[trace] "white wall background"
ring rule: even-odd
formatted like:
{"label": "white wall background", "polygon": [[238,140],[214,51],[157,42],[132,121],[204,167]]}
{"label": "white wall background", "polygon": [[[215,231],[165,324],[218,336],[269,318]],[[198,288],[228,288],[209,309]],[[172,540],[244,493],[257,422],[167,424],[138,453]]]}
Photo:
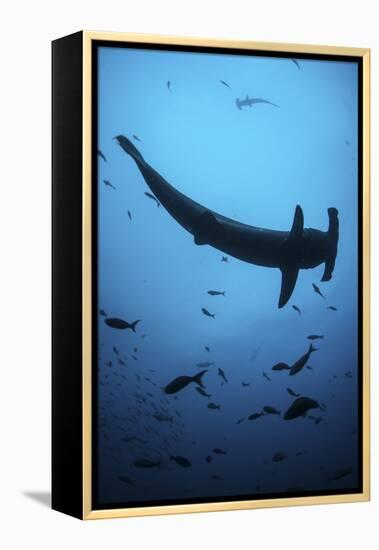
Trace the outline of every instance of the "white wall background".
{"label": "white wall background", "polygon": [[[1,12],[0,117],[1,154],[0,237],[1,246],[0,293],[1,354],[0,401],[1,444],[0,461],[0,544],[5,549],[21,548],[56,549],[117,547],[167,549],[202,547],[221,550],[233,547],[293,550],[305,547],[309,550],[336,547],[349,550],[360,546],[366,550],[378,547],[378,470],[379,454],[377,433],[378,419],[378,288],[378,193],[376,184],[378,173],[378,50],[377,1],[319,0],[313,2],[301,0],[238,0],[213,2],[209,0],[112,0],[18,1],[3,3]],[[373,403],[372,502],[363,504],[280,509],[89,522],[84,523],[51,511],[40,500],[46,501],[50,480],[50,40],[83,28],[87,29],[185,35],[239,39],[372,47],[372,111],[373,299],[372,393]]]}

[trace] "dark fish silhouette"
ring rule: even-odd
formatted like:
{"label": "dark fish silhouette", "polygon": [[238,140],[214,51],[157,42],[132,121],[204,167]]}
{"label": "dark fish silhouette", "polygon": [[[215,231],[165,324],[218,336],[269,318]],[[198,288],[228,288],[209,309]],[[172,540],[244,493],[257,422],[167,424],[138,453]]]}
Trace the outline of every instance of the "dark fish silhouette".
{"label": "dark fish silhouette", "polygon": [[111,188],[115,190],[116,190],[116,188],[109,180],[105,180],[105,178],[103,181],[105,185],[106,186]]}
{"label": "dark fish silhouette", "polygon": [[133,484],[134,482],[133,480],[126,476],[119,476],[118,479],[124,483],[129,484]]}
{"label": "dark fish silhouette", "polygon": [[273,455],[272,460],[274,462],[280,462],[286,459],[287,458],[285,454],[282,452],[278,452]]}
{"label": "dark fish silhouette", "polygon": [[337,308],[334,306],[329,306],[326,308],[333,311],[337,311]]}
{"label": "dark fish silhouette", "polygon": [[210,348],[207,346],[205,346],[205,350],[208,352],[210,352]]}
{"label": "dark fish silhouette", "polygon": [[136,141],[141,142],[143,141],[136,135],[134,133],[132,136]]}
{"label": "dark fish silhouette", "polygon": [[105,156],[99,148],[97,151],[98,156],[102,158],[105,161],[103,162],[107,162],[107,160]]}
{"label": "dark fish silhouette", "polygon": [[107,313],[102,309],[100,309],[99,312],[101,316],[107,317]]}
{"label": "dark fish silhouette", "polygon": [[265,415],[264,411],[259,413],[252,413],[248,418],[248,420],[255,420]]}
{"label": "dark fish silhouette", "polygon": [[211,463],[213,459],[212,456],[208,455],[205,459],[207,463]]}
{"label": "dark fish silhouette", "polygon": [[237,425],[242,423],[244,420],[244,418],[240,418],[242,419],[238,419],[236,423]]}
{"label": "dark fish silhouette", "polygon": [[316,284],[312,283],[312,286],[314,290],[314,292],[321,296],[324,300],[325,298],[325,297],[322,293],[319,288]]}
{"label": "dark fish silhouette", "polygon": [[350,466],[348,467],[346,467],[338,469],[328,478],[331,481],[333,481],[341,479],[349,475],[353,472],[353,468]]}
{"label": "dark fish silhouette", "polygon": [[301,311],[299,307],[295,305],[292,305],[292,308],[300,314],[298,315],[301,315]]}
{"label": "dark fish silhouette", "polygon": [[170,456],[170,460],[175,461],[179,466],[187,468],[192,466],[192,464],[187,458],[180,456]]}
{"label": "dark fish silhouette", "polygon": [[263,410],[265,413],[274,415],[278,415],[281,413],[275,407],[269,406],[265,406],[264,405]]}
{"label": "dark fish silhouette", "polygon": [[289,375],[293,376],[294,375],[301,371],[306,364],[310,356],[313,352],[317,351],[317,348],[314,348],[312,343],[311,343],[307,352],[303,355],[291,366],[290,366],[285,363],[279,363],[272,368],[272,370],[289,370]]}
{"label": "dark fish silhouette", "polygon": [[314,370],[313,369],[312,367],[308,365],[307,367],[306,365],[306,369],[310,370]]}
{"label": "dark fish silhouette", "polygon": [[291,58],[291,62],[292,60],[293,62],[297,67],[299,71],[300,69],[301,68],[299,63],[298,62],[295,58]]}
{"label": "dark fish silhouette", "polygon": [[128,218],[129,216],[130,221],[132,221],[132,215],[129,209],[127,212],[128,214]]}
{"label": "dark fish silhouette", "polygon": [[152,417],[156,419],[157,421],[162,422],[167,422],[171,423],[173,420],[173,416],[169,416],[158,411],[154,413],[153,413]]}
{"label": "dark fish silhouette", "polygon": [[149,198],[155,201],[157,205],[158,208],[160,206],[160,202],[158,200],[155,196],[148,192],[144,192],[145,195]]}
{"label": "dark fish silhouette", "polygon": [[345,377],[348,378],[352,378],[352,373],[351,371],[347,371],[345,374]]}
{"label": "dark fish silhouette", "polygon": [[247,94],[245,99],[241,99],[237,98],[236,101],[236,105],[239,110],[240,110],[245,106],[251,107],[255,104],[268,104],[272,106],[278,107],[280,106],[276,104],[262,98],[250,98]]}
{"label": "dark fish silhouette", "polygon": [[206,292],[208,293],[208,294],[212,296],[224,296],[227,294],[224,292],[211,290]]}
{"label": "dark fish silhouette", "polygon": [[179,392],[191,383],[199,384],[203,389],[204,387],[202,380],[202,376],[208,371],[204,370],[192,377],[188,376],[180,376],[176,378],[172,381],[164,388],[164,392],[168,394],[173,394]]}
{"label": "dark fish silhouette", "polygon": [[324,339],[324,336],[322,335],[310,335],[306,337],[308,338],[307,339],[311,340]]}
{"label": "dark fish silhouette", "polygon": [[120,354],[119,353],[119,351],[117,347],[115,346],[113,346],[113,350],[116,355]]}
{"label": "dark fish silhouette", "polygon": [[322,281],[331,280],[337,254],[338,236],[338,212],[336,208],[328,208],[329,228],[325,232],[310,228],[304,228],[304,215],[300,204],[296,206],[294,217],[290,231],[282,231],[265,229],[241,223],[217,213],[194,201],[176,189],[148,164],[133,143],[124,136],[118,135],[116,139],[123,150],[133,158],[150,189],[173,218],[185,229],[193,235],[195,244],[200,245],[210,245],[224,253],[251,264],[280,269],[282,276],[282,282],[278,308],[283,307],[289,300],[295,287],[298,275],[300,269],[310,269],[324,263],[325,267]]}
{"label": "dark fish silhouette", "polygon": [[199,364],[198,362],[196,366],[200,368],[207,368],[215,364],[214,362],[200,362]]}
{"label": "dark fish silhouette", "polygon": [[210,409],[216,410],[220,410],[221,408],[221,406],[216,404],[212,402],[213,403],[210,403],[206,406]]}
{"label": "dark fish silhouette", "polygon": [[231,88],[229,84],[225,81],[223,80],[218,81],[226,87],[230,89]]}
{"label": "dark fish silhouette", "polygon": [[307,397],[300,397],[295,400],[288,409],[284,415],[284,420],[289,420],[294,419],[300,417],[305,417],[307,412],[311,409],[316,408],[321,408],[317,401]]}
{"label": "dark fish silhouette", "polygon": [[223,379],[225,383],[228,383],[228,381],[224,372],[223,370],[224,369],[218,368],[218,375]]}
{"label": "dark fish silhouette", "polygon": [[198,393],[203,396],[209,398],[211,398],[211,394],[208,394],[203,388],[196,386],[196,388],[195,388]]}
{"label": "dark fish silhouette", "polygon": [[132,323],[128,323],[128,322],[118,318],[105,318],[105,323],[112,328],[119,329],[130,329],[134,332],[136,332],[136,329],[135,331],[137,324],[142,320],[137,320]]}
{"label": "dark fish silhouette", "polygon": [[273,371],[289,370],[292,368],[285,363],[281,363],[283,362],[275,364],[272,368]]}
{"label": "dark fish silhouette", "polygon": [[170,80],[168,80],[166,85],[168,90],[171,91],[172,91],[171,88],[171,84]]}
{"label": "dark fish silhouette", "polygon": [[287,392],[292,396],[294,397],[298,397],[301,395],[297,393],[290,388],[286,388]]}
{"label": "dark fish silhouette", "polygon": [[221,261],[222,262],[228,263],[228,257],[226,256],[222,256]]}
{"label": "dark fish silhouette", "polygon": [[138,467],[139,468],[151,468],[158,467],[161,465],[161,461],[153,461],[149,459],[145,459],[143,458],[141,459],[137,459],[133,462],[134,466]]}
{"label": "dark fish silhouette", "polygon": [[215,314],[210,313],[206,308],[202,307],[201,310],[204,315],[208,317],[210,317],[214,319],[215,318]]}
{"label": "dark fish silhouette", "polygon": [[250,381],[249,383],[245,382],[242,381],[241,383],[242,387],[250,387]]}
{"label": "dark fish silhouette", "polygon": [[267,381],[271,382],[271,378],[266,374],[268,373],[263,372],[262,375]]}
{"label": "dark fish silhouette", "polygon": [[211,451],[215,454],[221,454],[226,455],[227,453],[226,451],[219,448],[215,448]]}

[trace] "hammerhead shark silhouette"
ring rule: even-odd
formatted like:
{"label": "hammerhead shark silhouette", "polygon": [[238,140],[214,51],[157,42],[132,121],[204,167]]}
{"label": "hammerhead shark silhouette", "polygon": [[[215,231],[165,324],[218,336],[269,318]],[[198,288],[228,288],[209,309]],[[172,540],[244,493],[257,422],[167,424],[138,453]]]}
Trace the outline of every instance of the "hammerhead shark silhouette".
{"label": "hammerhead shark silhouette", "polygon": [[289,300],[294,290],[300,269],[310,269],[324,263],[325,265],[322,281],[327,281],[331,279],[336,260],[339,230],[338,212],[336,208],[328,208],[329,226],[326,232],[311,228],[304,228],[304,218],[302,209],[298,204],[296,207],[291,231],[282,231],[260,228],[241,223],[217,213],[194,201],[176,189],[148,164],[133,143],[122,134],[115,137],[122,149],[132,157],[150,189],[170,215],[185,229],[193,235],[195,244],[200,245],[208,244],[224,253],[251,264],[280,269],[282,276],[281,288],[278,307],[283,307]]}
{"label": "hammerhead shark silhouette", "polygon": [[269,101],[262,98],[251,98],[250,99],[248,95],[246,95],[245,99],[241,99],[237,98],[236,101],[236,105],[239,110],[240,110],[245,106],[251,107],[255,104],[263,103],[264,104],[268,104],[277,107],[279,107],[279,105]]}

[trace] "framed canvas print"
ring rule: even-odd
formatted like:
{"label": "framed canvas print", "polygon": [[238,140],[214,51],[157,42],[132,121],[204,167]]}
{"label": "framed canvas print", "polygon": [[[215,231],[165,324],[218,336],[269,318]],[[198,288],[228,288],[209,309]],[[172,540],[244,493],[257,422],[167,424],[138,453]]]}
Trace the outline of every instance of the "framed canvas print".
{"label": "framed canvas print", "polygon": [[369,49],[228,41],[90,32],[81,32],[53,41],[53,455],[52,508],[82,519],[360,501],[369,499]]}

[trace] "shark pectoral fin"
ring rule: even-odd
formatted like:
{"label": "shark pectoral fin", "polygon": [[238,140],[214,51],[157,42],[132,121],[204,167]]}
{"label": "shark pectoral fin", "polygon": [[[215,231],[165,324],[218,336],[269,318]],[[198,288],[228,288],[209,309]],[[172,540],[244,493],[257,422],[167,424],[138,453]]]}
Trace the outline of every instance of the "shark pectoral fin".
{"label": "shark pectoral fin", "polygon": [[302,209],[299,205],[297,205],[295,211],[295,213],[291,230],[288,239],[290,241],[296,241],[300,239],[302,237],[304,228],[304,217]]}
{"label": "shark pectoral fin", "polygon": [[194,235],[194,240],[195,244],[200,245],[208,244],[212,236],[220,229],[220,225],[216,218],[214,214],[209,211],[206,211],[198,217],[195,224],[193,233]]}
{"label": "shark pectoral fin", "polygon": [[278,307],[281,308],[287,303],[291,296],[295,286],[297,280],[299,269],[296,267],[281,267],[282,278],[281,289]]}

